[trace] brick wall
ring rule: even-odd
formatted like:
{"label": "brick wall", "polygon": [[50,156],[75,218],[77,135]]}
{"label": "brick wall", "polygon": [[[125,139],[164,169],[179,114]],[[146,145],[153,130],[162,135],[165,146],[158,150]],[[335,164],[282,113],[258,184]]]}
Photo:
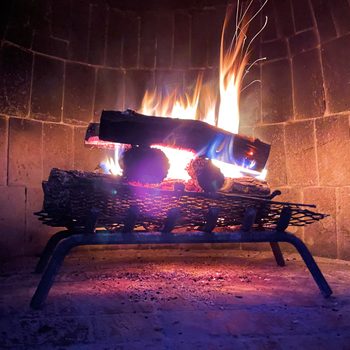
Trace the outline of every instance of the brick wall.
{"label": "brick wall", "polygon": [[268,166],[268,180],[272,187],[281,189],[284,194],[281,199],[316,204],[319,211],[331,214],[327,219],[296,231],[310,247],[314,254],[335,258],[350,259],[350,213],[349,209],[350,189],[350,129],[349,125],[350,107],[350,6],[347,0],[271,0],[263,13],[269,17],[269,23],[261,38],[261,55],[268,58],[260,65],[261,84],[255,87],[261,91],[261,114],[259,120],[246,118],[244,113],[241,117],[244,128],[253,135],[273,144]]}
{"label": "brick wall", "polygon": [[[13,0],[0,3],[0,141],[0,254],[13,255],[38,253],[53,230],[40,224],[31,213],[41,208],[42,199],[41,180],[46,179],[52,167],[92,170],[105,155],[103,151],[84,148],[83,137],[87,124],[99,118],[102,109],[138,108],[145,89],[158,85],[164,87],[189,86],[200,70],[208,80],[217,72],[220,31],[225,11],[225,1],[173,1],[63,0],[59,1],[47,0],[33,1]],[[241,110],[241,131],[272,143],[272,152],[269,162],[269,181],[272,187],[283,189],[283,199],[317,203],[320,211],[332,214],[328,219],[296,232],[306,240],[315,254],[350,259],[350,226],[349,208],[350,186],[350,140],[349,136],[350,82],[350,13],[348,0],[270,0],[264,11],[269,17],[268,26],[255,46],[253,56],[267,56],[267,61],[252,68],[245,83],[259,78],[262,84],[253,84],[243,92]]]}

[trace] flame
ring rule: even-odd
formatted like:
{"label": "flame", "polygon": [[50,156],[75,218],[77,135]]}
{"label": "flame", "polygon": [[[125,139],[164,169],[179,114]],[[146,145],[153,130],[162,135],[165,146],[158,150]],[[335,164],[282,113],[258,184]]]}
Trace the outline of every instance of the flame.
{"label": "flame", "polygon": [[141,109],[139,112],[146,115],[163,116],[182,119],[195,119],[197,112],[199,100],[199,97],[202,85],[203,76],[199,73],[197,80],[192,96],[186,92],[183,96],[179,94],[177,89],[170,93],[169,95],[165,96],[155,88],[152,92],[146,91],[142,101]]}
{"label": "flame", "polygon": [[[237,13],[233,16],[234,6],[228,5],[221,35],[220,46],[219,76],[217,89],[213,88],[213,84],[203,84],[203,73],[199,74],[192,93],[180,93],[180,89],[176,88],[167,95],[157,88],[152,91],[146,91],[143,98],[141,107],[139,111],[141,114],[186,119],[199,119],[207,123],[233,133],[238,133],[239,127],[239,100],[245,75],[249,72],[251,66],[261,59],[256,60],[248,66],[251,44],[266,26],[267,20],[260,30],[259,30],[247,44],[247,31],[250,23],[264,7],[268,0],[263,3],[255,13],[249,13],[254,0],[244,5],[238,0],[235,8]],[[162,150],[169,159],[170,167],[168,178],[188,180],[189,176],[185,168],[195,155],[191,152],[154,145],[154,147]],[[254,171],[254,164],[241,164],[233,165],[217,161],[212,162],[220,168],[225,177],[241,177],[244,172],[261,178],[267,175],[265,170],[261,173]],[[234,26],[234,35],[228,38],[232,25]],[[122,169],[118,168],[117,173]],[[114,164],[119,163],[115,160]]]}
{"label": "flame", "polygon": [[[246,32],[248,27],[245,22],[242,27],[236,24],[236,30],[228,49],[225,50],[225,35],[232,16],[232,6],[229,6],[226,12],[221,38],[220,53],[220,73],[219,77],[220,95],[220,103],[217,127],[233,133],[238,133],[239,127],[239,99],[241,87],[243,81],[243,77],[248,60],[249,52],[243,52],[246,39]],[[246,22],[245,18],[241,19]]]}
{"label": "flame", "polygon": [[169,171],[168,169],[167,179],[179,179],[187,181],[191,179],[186,169],[187,166],[190,162],[195,157],[195,153],[186,150],[182,150],[169,147],[165,147],[160,145],[155,145],[151,147],[162,150],[165,154],[169,160],[170,166]]}
{"label": "flame", "polygon": [[99,166],[102,170],[104,173],[118,176],[117,175],[121,176],[123,171],[119,163],[119,159],[124,150],[124,145],[119,144],[115,144],[114,155],[114,157],[107,157],[104,161],[99,164]]}

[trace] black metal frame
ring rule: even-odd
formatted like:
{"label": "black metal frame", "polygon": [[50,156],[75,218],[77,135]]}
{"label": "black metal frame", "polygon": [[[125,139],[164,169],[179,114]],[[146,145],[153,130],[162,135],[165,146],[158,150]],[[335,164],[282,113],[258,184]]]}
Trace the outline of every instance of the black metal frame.
{"label": "black metal frame", "polygon": [[[133,244],[206,243],[270,243],[277,265],[285,267],[285,262],[280,248],[279,243],[284,242],[292,244],[301,256],[324,297],[329,297],[332,293],[331,289],[309,250],[301,239],[292,234],[285,231],[288,226],[291,216],[291,210],[286,206],[282,211],[279,220],[275,229],[265,230],[253,229],[256,216],[256,208],[247,208],[240,231],[218,233],[212,232],[215,226],[214,220],[209,220],[202,232],[171,233],[176,221],[177,211],[170,212],[162,232],[133,232],[135,215],[131,215],[127,221],[122,232],[111,232],[106,230],[95,232],[94,223],[83,232],[74,230],[61,231],[52,236],[48,242],[35,269],[36,274],[44,272],[31,301],[30,306],[34,309],[40,309],[43,305],[65,258],[73,247],[85,245],[101,245],[111,244],[118,245]],[[96,223],[97,216],[92,215]]]}

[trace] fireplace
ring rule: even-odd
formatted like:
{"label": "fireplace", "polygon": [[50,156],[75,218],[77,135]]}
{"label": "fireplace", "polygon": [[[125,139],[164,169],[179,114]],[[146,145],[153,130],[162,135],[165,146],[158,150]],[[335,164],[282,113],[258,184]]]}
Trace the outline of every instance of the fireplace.
{"label": "fireplace", "polygon": [[[2,3],[0,74],[0,169],[1,203],[0,216],[3,232],[0,237],[1,256],[27,255],[39,253],[54,230],[41,224],[32,213],[41,210],[43,197],[41,183],[53,168],[93,171],[100,160],[110,155],[110,150],[84,147],[85,130],[90,122],[98,122],[102,111],[107,109],[122,110],[129,108],[139,110],[145,91],[157,87],[167,90],[188,88],[195,85],[198,73],[202,72],[204,81],[211,81],[217,77],[221,29],[226,9],[226,1],[207,1],[202,4],[196,1],[149,2],[146,6],[143,1],[80,1],[39,2],[34,5],[19,1]],[[304,228],[296,228],[295,233],[306,242],[315,255],[349,260],[349,209],[350,183],[349,92],[350,28],[348,19],[350,14],[349,4],[345,1],[270,1],[263,8],[251,30],[259,29],[267,15],[267,25],[254,43],[251,60],[267,57],[252,66],[245,80],[246,87],[241,94],[239,132],[271,144],[267,180],[271,187],[282,191],[281,200],[300,203],[315,203],[319,212],[330,214],[327,218]]]}

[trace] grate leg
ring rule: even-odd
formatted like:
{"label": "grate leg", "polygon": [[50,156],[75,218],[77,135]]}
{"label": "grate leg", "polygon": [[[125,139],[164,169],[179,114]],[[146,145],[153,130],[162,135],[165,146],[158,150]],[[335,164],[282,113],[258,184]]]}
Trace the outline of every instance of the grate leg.
{"label": "grate leg", "polygon": [[332,290],[326,280],[309,250],[306,246],[300,239],[293,235],[288,233],[283,233],[283,241],[287,242],[293,245],[297,250],[303,259],[311,274],[319,288],[324,297],[328,297],[332,294]]}
{"label": "grate leg", "polygon": [[270,242],[270,245],[275,258],[276,262],[278,266],[285,266],[285,261],[280,247],[279,243],[275,242]]}
{"label": "grate leg", "polygon": [[57,245],[47,266],[43,274],[36,290],[31,300],[30,306],[34,309],[40,309],[45,301],[50,290],[54,282],[54,280],[63,262],[65,257],[73,247],[79,245],[74,239],[74,236],[71,236],[60,241]]}
{"label": "grate leg", "polygon": [[55,248],[60,241],[72,235],[72,231],[60,231],[55,234],[50,238],[40,256],[39,260],[37,264],[34,272],[37,273],[42,273],[47,265]]}

